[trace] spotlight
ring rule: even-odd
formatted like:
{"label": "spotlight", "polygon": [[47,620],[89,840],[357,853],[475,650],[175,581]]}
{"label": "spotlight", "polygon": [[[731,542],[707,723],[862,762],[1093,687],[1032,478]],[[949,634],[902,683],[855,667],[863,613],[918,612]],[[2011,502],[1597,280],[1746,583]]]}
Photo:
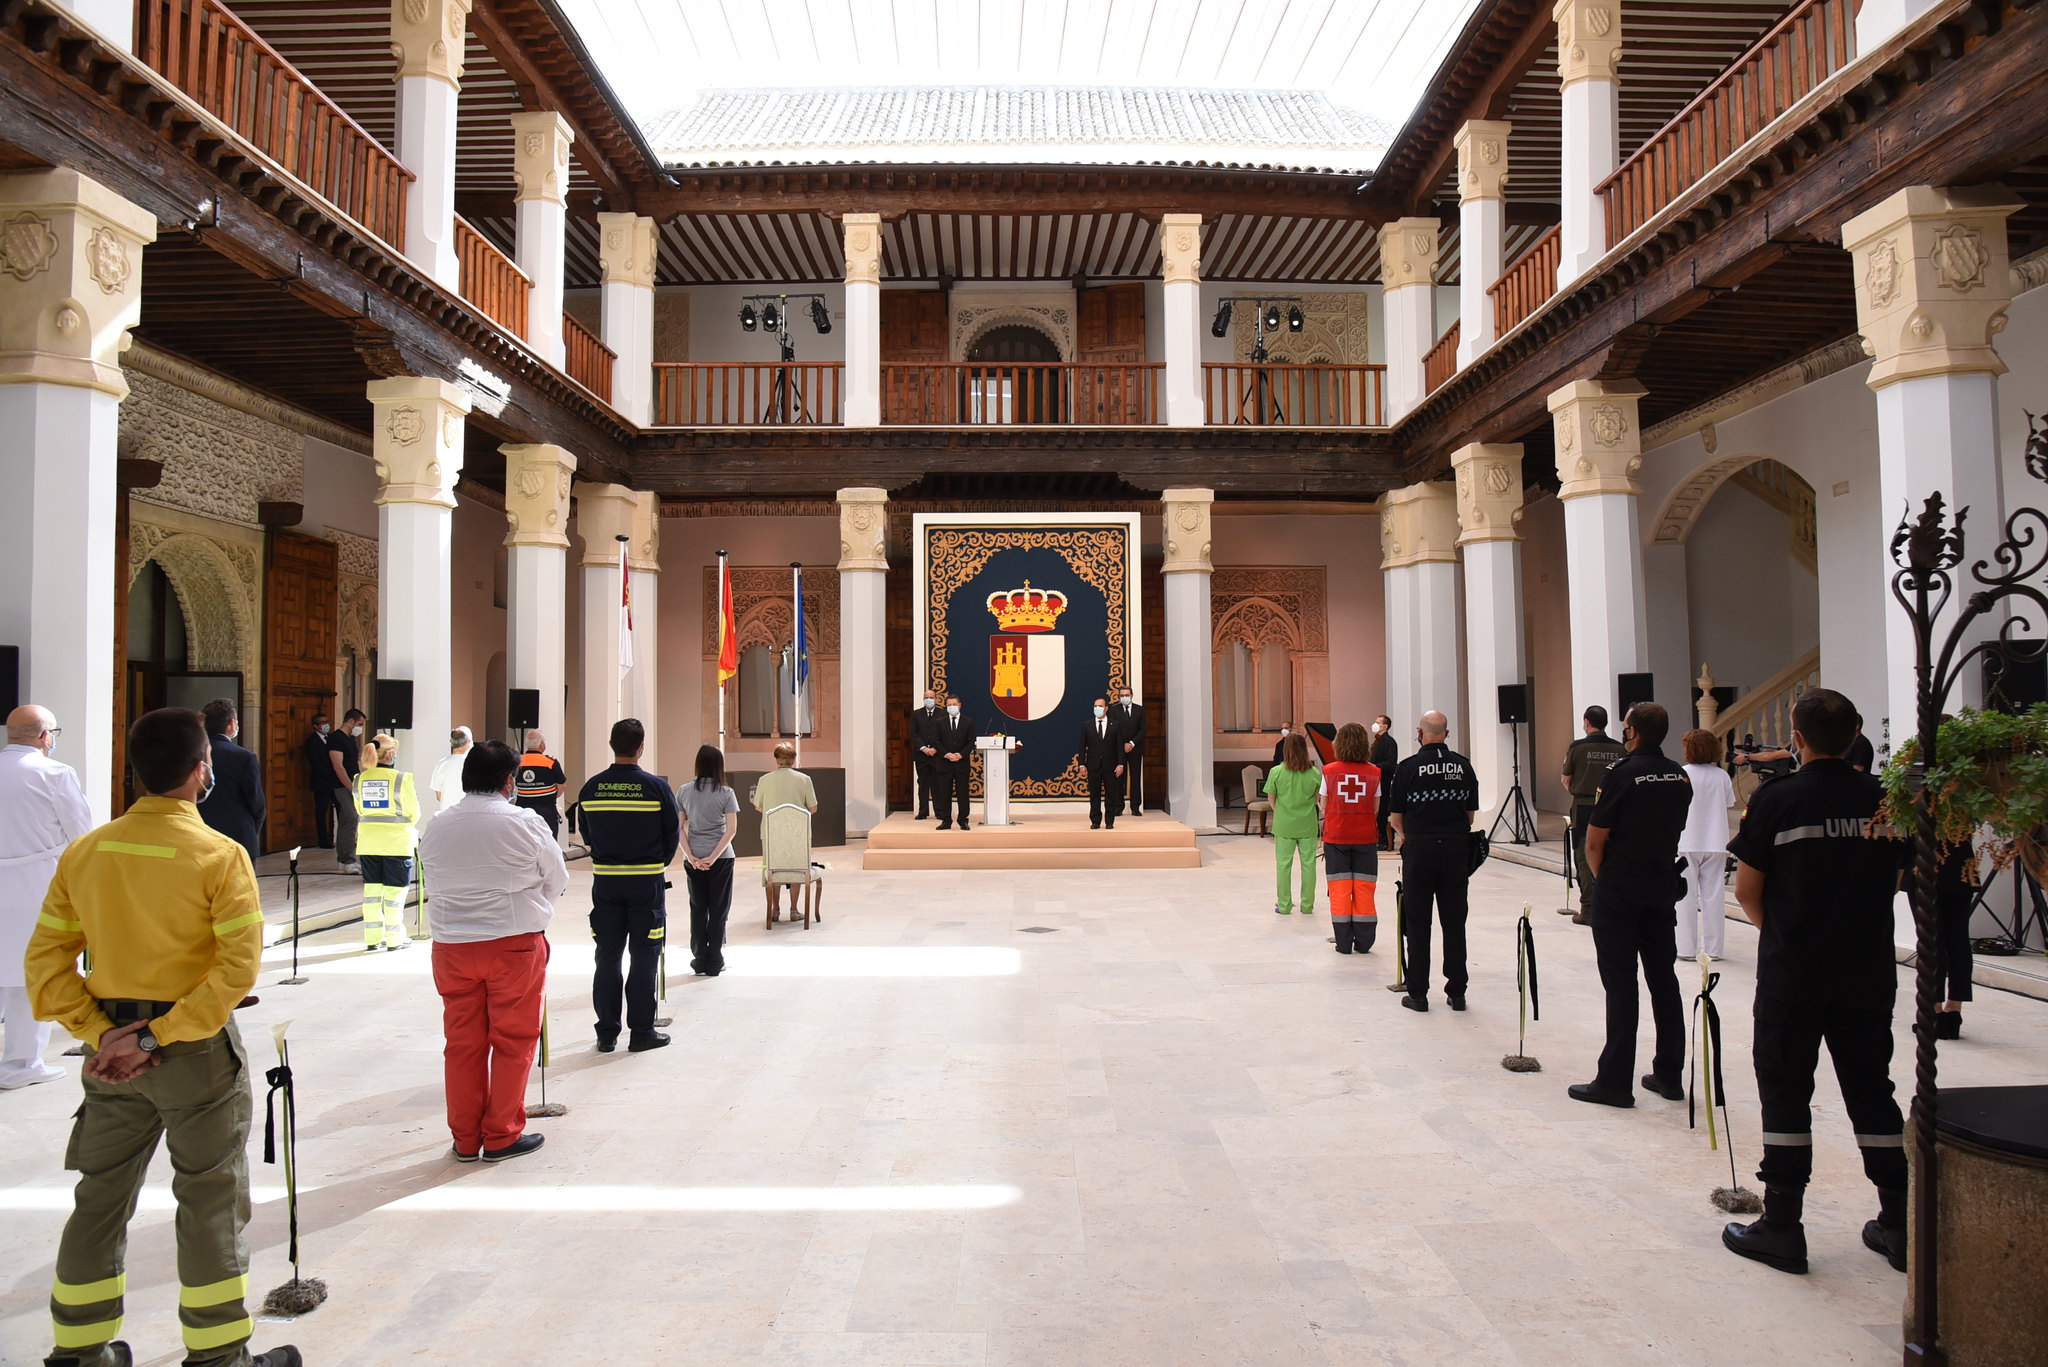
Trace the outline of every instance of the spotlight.
{"label": "spotlight", "polygon": [[739,314],[740,325],[745,332],[755,332],[757,325],[757,313],[751,304],[743,304]]}
{"label": "spotlight", "polygon": [[1220,339],[1227,336],[1232,316],[1232,302],[1226,298],[1219,306],[1211,328],[1212,336]]}
{"label": "spotlight", "polygon": [[1305,317],[1301,309],[1297,306],[1288,310],[1286,319],[1288,332],[1297,333],[1302,332],[1305,326]]}
{"label": "spotlight", "polygon": [[782,323],[780,311],[774,303],[765,304],[761,312],[761,324],[764,329],[771,332],[779,331]]}
{"label": "spotlight", "polygon": [[810,315],[818,334],[829,334],[831,330],[830,315],[822,299],[813,298],[809,306]]}
{"label": "spotlight", "polygon": [[1266,309],[1263,320],[1266,331],[1278,331],[1282,324],[1282,316],[1277,304],[1269,304]]}

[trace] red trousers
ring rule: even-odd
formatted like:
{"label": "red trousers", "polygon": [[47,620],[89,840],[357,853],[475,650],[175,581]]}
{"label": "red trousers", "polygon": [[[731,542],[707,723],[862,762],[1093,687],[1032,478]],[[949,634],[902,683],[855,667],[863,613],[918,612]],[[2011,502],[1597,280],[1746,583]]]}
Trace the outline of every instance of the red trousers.
{"label": "red trousers", "polygon": [[526,1087],[541,1035],[549,946],[544,934],[536,932],[485,941],[433,944],[433,978],[444,1003],[444,1057],[448,1123],[457,1151],[468,1154],[509,1145],[524,1133]]}

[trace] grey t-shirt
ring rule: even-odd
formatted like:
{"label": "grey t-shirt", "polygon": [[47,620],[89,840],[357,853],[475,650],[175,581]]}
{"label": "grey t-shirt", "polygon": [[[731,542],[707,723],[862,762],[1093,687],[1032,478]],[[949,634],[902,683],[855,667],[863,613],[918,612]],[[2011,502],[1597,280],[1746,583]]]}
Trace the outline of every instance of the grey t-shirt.
{"label": "grey t-shirt", "polygon": [[[730,787],[703,788],[692,780],[681,788],[678,797],[686,828],[686,848],[690,856],[703,859],[715,850],[724,836],[726,814],[739,812],[737,797]],[[728,846],[723,857],[735,858],[734,850]]]}

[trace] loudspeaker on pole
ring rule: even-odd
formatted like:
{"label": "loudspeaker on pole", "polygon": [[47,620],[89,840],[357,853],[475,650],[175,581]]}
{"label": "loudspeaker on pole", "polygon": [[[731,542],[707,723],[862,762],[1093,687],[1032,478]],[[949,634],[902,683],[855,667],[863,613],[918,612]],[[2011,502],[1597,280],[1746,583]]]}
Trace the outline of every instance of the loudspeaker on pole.
{"label": "loudspeaker on pole", "polygon": [[1503,725],[1524,724],[1530,721],[1527,685],[1521,683],[1497,685],[1498,722]]}
{"label": "loudspeaker on pole", "polygon": [[534,688],[513,688],[508,691],[507,724],[509,729],[522,731],[536,729],[540,726],[539,709],[539,690]]}
{"label": "loudspeaker on pole", "polygon": [[413,723],[413,684],[411,680],[378,678],[375,682],[373,693],[374,704],[372,721],[379,731],[411,730]]}
{"label": "loudspeaker on pole", "polygon": [[1619,703],[1619,717],[1625,718],[1631,708],[1640,703],[1654,702],[1655,685],[1653,673],[1647,672],[1620,673],[1617,677],[1617,696]]}

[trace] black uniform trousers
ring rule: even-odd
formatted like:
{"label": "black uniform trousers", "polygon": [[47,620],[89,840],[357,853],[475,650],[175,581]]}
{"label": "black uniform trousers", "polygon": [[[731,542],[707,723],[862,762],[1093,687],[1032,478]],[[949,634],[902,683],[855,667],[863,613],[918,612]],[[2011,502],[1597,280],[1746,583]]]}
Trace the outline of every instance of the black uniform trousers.
{"label": "black uniform trousers", "polygon": [[926,819],[932,806],[935,787],[935,775],[936,757],[923,755],[920,751],[913,751],[914,778],[916,789],[917,819]]}
{"label": "black uniform trousers", "polygon": [[1126,772],[1120,781],[1122,794],[1122,809],[1135,817],[1142,810],[1144,798],[1143,787],[1143,744],[1141,741],[1133,750],[1123,755],[1122,761]]}
{"label": "black uniform trousers", "polygon": [[689,893],[692,965],[693,972],[714,976],[724,970],[723,947],[732,894],[734,858],[712,860],[711,869],[701,871],[692,865],[684,866]]}
{"label": "black uniform trousers", "polygon": [[315,813],[316,834],[319,848],[334,848],[338,788],[313,787],[312,791]]}
{"label": "black uniform trousers", "polygon": [[1598,1064],[1594,1084],[1606,1090],[1633,1094],[1636,1084],[1635,1068],[1640,1010],[1637,965],[1648,991],[1656,1036],[1651,1071],[1662,1081],[1676,1083],[1683,1078],[1686,1048],[1686,1027],[1683,1003],[1675,971],[1675,906],[1672,898],[1634,897],[1610,882],[1609,891],[1593,913],[1592,926],[1598,970],[1605,997],[1606,1039]]}
{"label": "black uniform trousers", "polygon": [[[1089,814],[1091,827],[1103,824],[1106,812],[1108,825],[1113,828],[1114,821],[1122,807],[1125,780],[1111,769],[1104,771],[1088,770]],[[1127,766],[1126,775],[1131,773]]]}
{"label": "black uniform trousers", "polygon": [[1402,845],[1402,929],[1406,942],[1405,988],[1407,995],[1426,1001],[1429,991],[1433,910],[1442,923],[1443,974],[1446,996],[1462,997],[1467,989],[1466,936],[1471,847],[1467,834],[1443,837],[1409,836]]}
{"label": "black uniform trousers", "polygon": [[[964,828],[970,824],[971,810],[969,793],[971,773],[971,760],[964,758],[956,764],[939,760],[935,765],[936,788],[934,794],[935,812],[942,826],[955,824]],[[957,809],[957,819],[953,814]]]}
{"label": "black uniform trousers", "polygon": [[1574,798],[1572,817],[1572,838],[1575,875],[1579,884],[1579,910],[1584,913],[1592,910],[1595,878],[1591,871],[1586,852],[1587,835],[1595,804]]}
{"label": "black uniform trousers", "polygon": [[[658,874],[605,875],[593,877],[590,919],[597,957],[592,992],[596,1034],[601,1041],[614,1041],[621,1032],[621,1001],[623,993],[625,1027],[633,1037],[643,1037],[654,1032],[657,969],[666,934],[665,876]],[[622,975],[622,958],[630,964]]]}
{"label": "black uniform trousers", "polygon": [[1763,1159],[1757,1175],[1768,1187],[1804,1187],[1812,1170],[1811,1102],[1821,1043],[1828,1046],[1845,1107],[1861,1149],[1865,1174],[1879,1190],[1900,1191],[1907,1187],[1907,1163],[1903,1146],[1903,1119],[1890,1074],[1896,978],[1888,972],[1881,979],[1860,975],[1829,985],[1806,983],[1802,992],[1759,991],[1755,1000],[1753,1055],[1763,1118]]}

